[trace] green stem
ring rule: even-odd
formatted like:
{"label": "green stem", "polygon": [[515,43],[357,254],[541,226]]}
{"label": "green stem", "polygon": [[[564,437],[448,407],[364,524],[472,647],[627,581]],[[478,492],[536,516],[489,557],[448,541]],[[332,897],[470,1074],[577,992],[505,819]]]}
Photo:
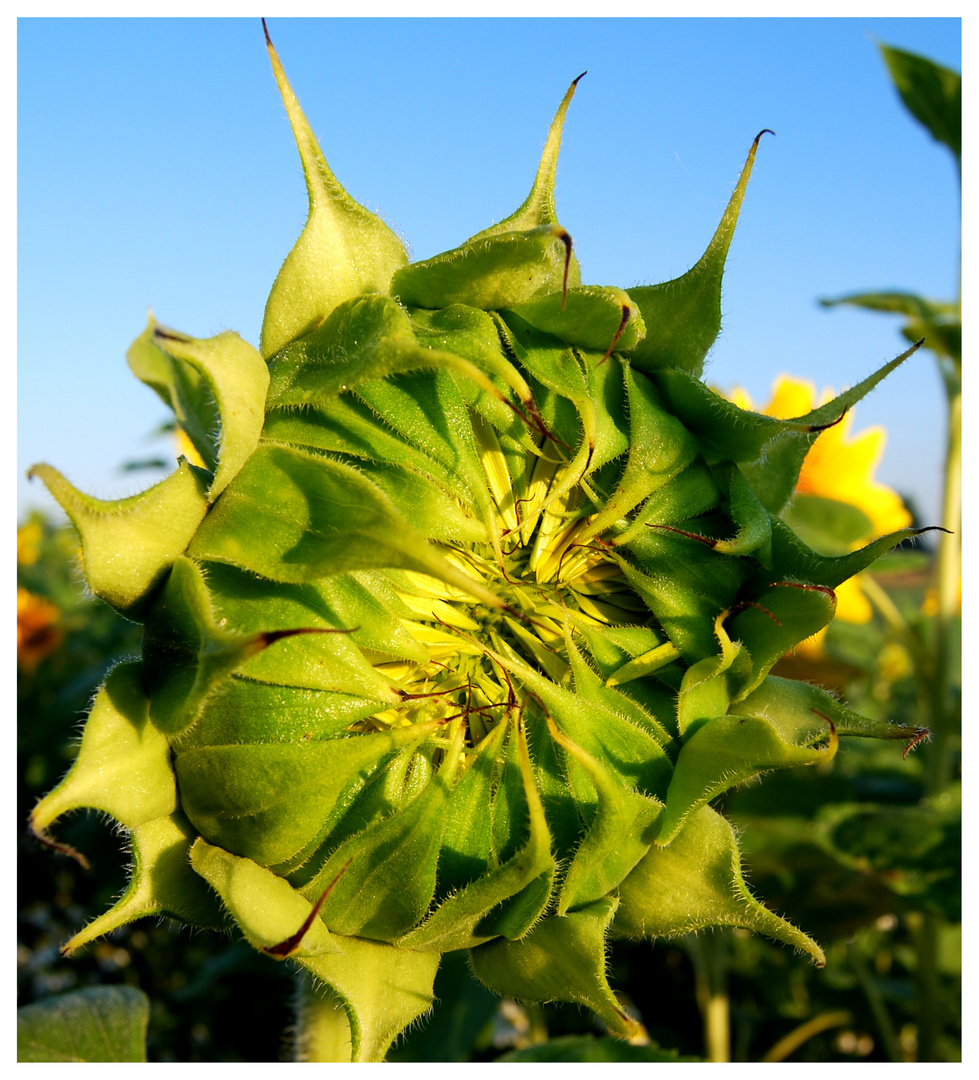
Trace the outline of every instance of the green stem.
{"label": "green stem", "polygon": [[962,467],[961,426],[961,391],[948,385],[948,435],[943,503],[942,525],[948,532],[942,534],[939,546],[936,575],[937,613],[935,620],[933,672],[930,682],[933,741],[930,750],[930,765],[927,785],[928,793],[934,795],[945,786],[949,775],[949,751],[954,717],[950,705],[951,660],[955,626],[959,617],[959,593],[961,577],[961,489]]}
{"label": "green stem", "polygon": [[773,1063],[783,1061],[808,1040],[817,1034],[832,1028],[852,1023],[853,1017],[849,1011],[841,1010],[821,1013],[795,1028],[775,1044],[761,1059],[761,1063]]}
{"label": "green stem", "polygon": [[702,937],[688,935],[685,943],[694,966],[696,997],[701,1014],[704,1030],[705,1055],[708,1061],[720,1063],[731,1061],[730,1018],[730,1004],[727,989],[727,946],[723,929],[716,927],[712,934]]}
{"label": "green stem", "polygon": [[[955,625],[959,618],[959,595],[961,576],[961,489],[962,469],[961,436],[961,389],[954,379],[945,379],[948,398],[948,431],[942,523],[949,532],[941,534],[936,573],[937,612],[934,629],[934,657],[929,688],[930,723],[932,734],[925,791],[932,797],[937,796],[949,779],[953,728],[958,726],[951,700],[952,653]],[[939,984],[937,958],[940,918],[936,913],[924,912],[915,938],[917,957],[918,1001],[918,1061],[936,1061],[942,1022],[937,1006]]]}
{"label": "green stem", "polygon": [[852,941],[848,948],[849,960],[855,974],[872,1012],[888,1060],[892,1062],[902,1062],[903,1058],[900,1045],[888,1012],[878,987],[871,976],[858,952],[857,946]]}
{"label": "green stem", "polygon": [[930,661],[926,646],[889,595],[870,572],[863,572],[859,577],[860,584],[866,596],[884,619],[891,631],[902,641],[914,660],[919,681],[927,680]]}
{"label": "green stem", "polygon": [[338,1002],[322,989],[314,986],[311,980],[304,972],[299,972],[296,982],[294,1042],[294,1060],[304,1062],[350,1063],[352,1053],[349,1023],[345,1012]]}

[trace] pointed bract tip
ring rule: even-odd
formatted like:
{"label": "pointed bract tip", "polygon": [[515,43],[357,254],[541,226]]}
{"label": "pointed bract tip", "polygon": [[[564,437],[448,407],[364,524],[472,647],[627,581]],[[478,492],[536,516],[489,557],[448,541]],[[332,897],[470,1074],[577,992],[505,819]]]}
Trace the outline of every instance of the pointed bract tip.
{"label": "pointed bract tip", "polygon": [[271,48],[273,47],[271,41],[266,22],[263,16],[261,20],[267,47]]}

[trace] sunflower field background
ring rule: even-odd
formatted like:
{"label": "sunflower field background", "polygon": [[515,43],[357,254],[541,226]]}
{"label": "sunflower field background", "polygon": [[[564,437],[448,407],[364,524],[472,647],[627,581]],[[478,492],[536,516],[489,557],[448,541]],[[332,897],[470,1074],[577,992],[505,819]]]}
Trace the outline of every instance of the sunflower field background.
{"label": "sunflower field background", "polygon": [[[628,1005],[642,1017],[648,1042],[614,1042],[590,1014],[573,1006],[502,1003],[472,977],[462,954],[449,954],[435,981],[435,1010],[402,1037],[388,1056],[389,1061],[956,1061],[961,1057],[960,536],[961,319],[958,301],[934,301],[909,293],[860,292],[826,299],[900,317],[909,342],[924,337],[945,386],[949,418],[943,532],[903,545],[839,588],[837,618],[783,661],[775,672],[825,686],[865,716],[930,728],[933,740],[901,758],[890,745],[852,739],[829,766],[782,771],[722,797],[722,811],[743,834],[746,878],[774,911],[787,912],[826,946],[825,969],[745,930],[722,929],[648,944],[613,942],[610,965]],[[23,828],[34,804],[69,767],[92,695],[114,663],[139,651],[138,629],[82,590],[75,531],[35,514],[18,527],[18,984],[22,1060],[263,1061],[289,1058],[292,982],[288,971],[228,936],[181,930],[148,919],[113,932],[68,960],[58,950],[92,912],[106,909],[125,886],[125,837],[96,815],[75,816],[58,826],[59,841],[86,855],[88,869],[41,847]],[[915,521],[899,495],[873,478],[886,438],[882,429],[861,429],[858,408],[819,436],[806,461],[786,520],[814,549],[838,555],[896,529],[939,523]],[[960,161],[960,83],[956,74],[909,53],[882,50],[904,105]],[[715,387],[740,406],[785,419],[806,413],[833,394],[794,371],[774,385],[769,402],[750,402],[738,387]],[[111,1016],[108,1034],[92,1036],[91,1026]]]}

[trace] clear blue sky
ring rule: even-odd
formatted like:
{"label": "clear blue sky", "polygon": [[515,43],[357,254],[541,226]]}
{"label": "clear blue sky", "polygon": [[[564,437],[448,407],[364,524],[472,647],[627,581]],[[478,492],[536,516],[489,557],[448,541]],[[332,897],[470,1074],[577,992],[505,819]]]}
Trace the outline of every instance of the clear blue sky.
{"label": "clear blue sky", "polygon": [[[627,287],[681,274],[699,257],[713,232],[755,133],[768,126],[778,136],[763,140],[730,257],[724,286],[724,331],[711,356],[708,379],[723,387],[741,384],[761,403],[778,373],[789,372],[840,389],[904,349],[896,320],[859,312],[821,310],[815,299],[859,289],[899,287],[944,299],[957,291],[960,199],[953,161],[902,109],[875,47],[879,40],[961,69],[961,24],[959,19],[270,19],[273,42],[332,168],[354,197],[385,217],[419,260],[447,249],[515,209],[529,188],[549,121],[570,80],[586,68],[565,126],[556,197],[561,222],[573,235],[586,282]],[[48,460],[83,490],[104,498],[135,493],[164,474],[122,474],[122,461],[170,453],[149,435],[167,416],[156,396],[128,373],[124,355],[151,307],[159,321],[199,337],[232,328],[257,345],[266,293],[305,220],[306,198],[296,151],[270,71],[259,20],[18,20],[18,508],[55,507],[39,484],[22,480],[31,463]],[[890,438],[879,478],[913,497],[925,519],[937,520],[944,423],[942,396],[931,356],[919,354],[855,409],[855,429],[885,423]]]}

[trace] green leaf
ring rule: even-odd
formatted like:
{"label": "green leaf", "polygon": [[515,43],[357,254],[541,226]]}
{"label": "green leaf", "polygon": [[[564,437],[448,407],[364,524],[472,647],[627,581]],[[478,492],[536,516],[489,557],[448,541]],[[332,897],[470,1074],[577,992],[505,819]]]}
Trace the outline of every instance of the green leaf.
{"label": "green leaf", "polygon": [[737,690],[736,701],[758,687],[777,661],[801,642],[814,635],[831,621],[836,612],[836,598],[831,588],[817,585],[778,582],[755,598],[751,605],[747,606],[732,618],[729,631],[732,639],[740,642],[751,658],[750,675],[745,672],[745,681]]}
{"label": "green leaf", "polygon": [[352,199],[332,173],[292,90],[266,32],[268,48],[273,70],[299,150],[309,199],[309,216],[299,239],[281,267],[267,301],[261,333],[261,354],[267,359],[279,352],[285,345],[315,329],[341,302],[366,293],[387,293],[393,273],[409,261],[401,240],[378,218]]}
{"label": "green leaf", "polygon": [[852,504],[833,499],[807,494],[797,494],[782,516],[782,520],[811,548],[824,554],[839,555],[851,550],[853,546],[874,532],[873,523],[864,511]]}
{"label": "green leaf", "polygon": [[701,725],[712,718],[725,715],[728,711],[732,700],[751,672],[750,657],[739,642],[733,642],[722,625],[729,612],[722,612],[715,621],[714,628],[715,636],[721,647],[720,655],[707,657],[692,665],[683,676],[677,700],[677,723],[680,735],[688,741]]}
{"label": "green leaf", "polygon": [[518,941],[498,939],[472,950],[470,954],[474,973],[486,985],[500,996],[533,1001],[569,1001],[586,1006],[596,1013],[614,1034],[628,1038],[636,1033],[639,1024],[622,1010],[608,984],[605,974],[605,938],[619,901],[613,897],[608,897],[572,913],[545,918],[525,937]]}
{"label": "green leaf", "polygon": [[556,910],[558,917],[591,904],[612,893],[649,848],[662,807],[660,802],[623,786],[600,761],[580,748],[549,722],[552,736],[574,761],[587,772],[597,792],[598,804],[592,823],[566,870]]}
{"label": "green leaf", "polygon": [[[551,838],[530,761],[526,738],[521,722],[514,720],[510,742],[519,766],[527,828],[526,842],[509,860],[488,870],[447,898],[420,927],[403,937],[398,944],[411,949],[432,949],[442,952],[475,946],[505,932],[517,935],[527,930],[547,903],[555,867],[551,849]],[[486,739],[502,738],[491,733]],[[485,790],[485,786],[480,782],[477,789]]]}
{"label": "green leaf", "polygon": [[513,306],[510,310],[536,329],[549,334],[568,344],[601,352],[611,351],[613,347],[620,352],[634,349],[645,335],[645,326],[636,304],[625,291],[614,287],[580,286],[564,292],[560,291],[527,300]]}
{"label": "green leaf", "polygon": [[679,278],[656,285],[628,289],[629,295],[638,306],[648,333],[627,355],[634,366],[645,372],[668,368],[683,370],[699,380],[703,370],[703,362],[721,329],[721,286],[725,264],[762,132],[755,138],[735,189],[709,246],[697,264]]}
{"label": "green leaf", "polygon": [[[414,614],[398,600],[386,579],[377,574],[338,574],[307,584],[289,585],[258,578],[229,565],[216,563],[205,566],[205,579],[216,622],[223,627],[222,619],[244,636],[280,633],[300,627],[325,632],[296,634],[278,639],[273,649],[257,652],[238,669],[241,678],[279,685],[335,692],[344,696],[393,705],[401,700],[384,676],[368,661],[363,650],[424,663],[429,652],[409,634],[402,622]],[[314,711],[333,707],[324,698]]]}
{"label": "green leaf", "polygon": [[[382,295],[355,296],[337,307],[320,327],[282,349],[270,363],[269,409],[322,404],[344,392],[357,389],[371,394],[371,385],[381,379],[412,372],[446,369],[468,377],[489,394],[503,398],[485,372],[497,375],[514,388],[522,400],[530,398],[528,386],[500,352],[494,321],[482,311],[459,304],[436,312],[407,312],[395,301]],[[431,427],[434,418],[429,416],[426,420]]]}
{"label": "green leaf", "polygon": [[484,811],[491,804],[497,758],[507,730],[506,723],[498,723],[475,748],[473,758],[451,792],[445,810],[445,824],[438,866],[438,893],[441,899],[478,878],[490,868],[492,816]]}
{"label": "green leaf", "polygon": [[337,846],[316,876],[303,890],[307,896],[315,896],[342,870],[342,875],[324,904],[322,918],[334,933],[391,941],[410,931],[427,912],[434,894],[436,869],[443,829],[447,788],[451,779],[444,765],[419,794],[387,816],[376,817],[366,828]]}
{"label": "green leaf", "polygon": [[771,521],[767,511],[743,474],[735,465],[714,467],[720,487],[728,495],[728,512],[737,529],[736,536],[716,541],[713,546],[714,550],[729,555],[740,556],[753,555],[764,567],[770,567],[772,558],[771,539]]}
{"label": "green leaf", "polygon": [[647,1043],[634,1045],[615,1038],[593,1036],[589,1034],[560,1036],[505,1054],[499,1058],[500,1062],[526,1063],[543,1062],[624,1063],[655,1062],[662,1063],[695,1062],[700,1059],[680,1055],[674,1050],[662,1049],[654,1043]]}
{"label": "green leaf", "polygon": [[155,818],[133,827],[127,841],[132,855],[131,877],[122,895],[109,910],[86,925],[62,947],[63,954],[69,955],[86,944],[123,926],[145,917],[173,918],[191,926],[219,930],[227,930],[227,919],[214,894],[191,868],[190,850],[198,834],[178,809],[167,817]]}
{"label": "green leaf", "polygon": [[889,46],[881,45],[880,49],[892,79],[906,108],[930,133],[936,140],[944,144],[953,152],[961,170],[961,74],[924,57]]}
{"label": "green leaf", "polygon": [[904,314],[909,320],[902,329],[905,338],[911,342],[924,341],[924,347],[934,352],[939,356],[951,359],[957,366],[961,366],[961,312],[959,303],[934,301],[913,294],[893,290],[885,292],[855,293],[832,299],[821,299],[820,303],[825,307],[847,305],[885,313]]}
{"label": "green leaf", "polygon": [[[457,264],[471,296],[481,292],[483,299],[493,299],[491,294],[495,289],[496,295],[521,298],[548,290],[546,284],[527,292],[520,274],[508,273],[503,264],[506,259],[515,257],[511,241],[495,247],[493,241],[506,235],[534,233],[559,236],[565,246],[559,272],[547,275],[552,290],[564,283],[564,267],[567,266],[567,284],[573,287],[580,285],[580,273],[576,258],[571,250],[571,239],[558,224],[554,198],[555,179],[564,120],[580,76],[571,83],[551,123],[534,182],[528,196],[512,215],[475,235],[454,251],[427,262],[436,266],[434,273],[423,269],[424,282],[435,286],[445,260]],[[472,305],[487,310],[497,310],[509,303],[489,302]],[[446,301],[418,305],[436,308],[446,306]],[[490,272],[489,279],[479,280],[488,268]],[[414,278],[413,268],[409,268],[408,279]],[[483,253],[496,253],[487,260]],[[453,289],[455,283],[450,279],[447,284]],[[398,295],[397,289],[392,285],[392,293]]]}
{"label": "green leaf", "polygon": [[564,121],[578,83],[585,73],[581,74],[570,85],[551,123],[536,176],[529,195],[513,214],[470,238],[476,240],[516,230],[524,230],[557,223],[554,193],[557,166]]}
{"label": "green leaf", "polygon": [[393,1040],[414,1021],[430,1009],[433,1001],[433,985],[440,958],[439,952],[419,952],[365,939],[334,935],[332,941],[339,946],[339,952],[298,958],[301,965],[333,991],[345,1012],[350,1031],[350,1060],[357,1062],[382,1062]]}
{"label": "green leaf", "polygon": [[391,293],[405,306],[434,309],[460,304],[488,311],[510,308],[532,297],[561,290],[570,253],[571,237],[558,224],[546,224],[530,229],[501,233],[468,241],[460,247],[406,267],[394,274],[390,287]]}
{"label": "green leaf", "polygon": [[803,682],[770,675],[749,694],[732,703],[730,710],[732,714],[758,717],[775,716],[792,713],[801,716],[805,710],[832,723],[837,736],[916,741],[928,734],[927,730],[913,725],[897,724],[884,720],[865,717],[843,706],[826,690]]}
{"label": "green leaf", "polygon": [[839,742],[832,724],[798,702],[796,708],[766,715],[751,716],[718,715],[704,721],[684,743],[676,762],[656,843],[664,846],[673,841],[689,816],[720,794],[767,771],[801,765],[816,764],[834,757]]}
{"label": "green leaf", "polygon": [[129,370],[142,382],[150,387],[174,414],[177,422],[200,456],[204,466],[212,474],[216,471],[219,455],[218,439],[220,422],[213,390],[199,365],[191,364],[186,357],[176,355],[169,347],[171,335],[181,345],[181,337],[159,326],[150,313],[146,329],[132,343],[126,355]]}
{"label": "green leaf", "polygon": [[212,503],[233,478],[256,447],[262,431],[269,378],[267,365],[258,352],[236,334],[229,332],[201,341],[160,327],[151,318],[147,328],[131,347],[127,355],[130,368],[140,379],[150,385],[171,408],[207,467],[215,475],[207,496]]}
{"label": "green leaf", "polygon": [[[781,420],[744,410],[721,396],[697,378],[682,370],[668,369],[656,372],[652,377],[670,409],[699,440],[703,457],[710,464],[727,460],[742,464],[758,461],[768,442],[787,433],[813,440],[821,429],[837,421],[889,374],[912,355],[920,347],[916,344],[829,402],[795,419]],[[796,455],[779,463],[785,470],[794,464]],[[788,477],[794,487],[798,474]],[[749,474],[750,479],[757,480],[757,474]]]}
{"label": "green leaf", "polygon": [[[321,918],[314,916],[307,926],[307,921],[314,910],[314,905],[280,877],[249,859],[236,856],[197,837],[190,851],[190,861],[193,868],[217,893],[226,909],[248,941],[253,947],[279,959],[304,957],[339,951],[339,947]],[[302,936],[287,952],[276,948],[285,942],[292,943],[300,928],[304,928]]]}
{"label": "green leaf", "polygon": [[827,307],[842,305],[855,306],[884,313],[901,314],[922,322],[936,321],[953,316],[958,313],[958,305],[948,302],[938,302],[926,299],[918,295],[897,290],[852,293],[831,299],[820,299],[820,305]]}
{"label": "green leaf", "polygon": [[281,864],[330,830],[332,812],[337,806],[342,809],[372,771],[404,745],[423,739],[431,731],[421,724],[388,732],[357,735],[353,737],[283,743],[272,742],[194,747],[176,754],[175,768],[185,812],[206,840],[266,866]]}
{"label": "green leaf", "polygon": [[714,551],[696,538],[669,531],[648,529],[627,545],[631,560],[614,555],[630,584],[646,603],[680,654],[691,663],[715,652],[714,622],[719,612],[732,606],[748,569],[744,563]]}
{"label": "green leaf", "polygon": [[142,683],[142,664],[124,663],[113,668],[96,698],[85,727],[79,752],[69,772],[56,788],[36,805],[31,816],[31,829],[42,835],[55,820],[71,810],[87,807],[102,811],[130,829],[150,819],[169,816],[178,807],[176,787],[169,761],[170,754],[168,740],[149,721],[148,702]]}
{"label": "green leaf", "polygon": [[143,681],[150,698],[150,717],[156,728],[169,736],[176,736],[195,723],[205,700],[234,670],[282,636],[297,630],[244,634],[226,629],[216,620],[201,570],[193,561],[181,556],[175,562],[166,586],[147,615],[143,639]]}
{"label": "green leaf", "polygon": [[[612,764],[614,774],[627,788],[637,788],[652,795],[662,790],[671,772],[670,760],[654,736],[628,716],[639,708],[625,700],[620,711],[615,710],[606,702],[621,695],[609,689],[600,698],[585,687],[585,694],[558,686],[549,679],[535,671],[514,654],[504,655],[486,651],[522,683],[532,695],[538,698],[544,710],[576,744],[595,757]],[[593,686],[598,689],[601,685],[596,675]]]}
{"label": "green leaf", "polygon": [[17,1062],[143,1062],[147,1061],[145,1043],[150,1011],[149,999],[142,991],[128,986],[96,986],[61,995],[19,1008],[17,1012]]}
{"label": "green leaf", "polygon": [[93,592],[125,616],[135,619],[142,615],[173,562],[187,547],[208,510],[207,487],[211,476],[180,458],[177,470],[160,483],[133,497],[116,501],[101,501],[79,492],[56,470],[45,464],[35,465],[27,475],[40,477],[71,520],[81,538],[86,579]]}
{"label": "green leaf", "polygon": [[[608,527],[631,512],[639,503],[661,489],[690,466],[698,453],[697,441],[685,427],[663,407],[661,396],[648,378],[625,362],[622,366],[626,395],[629,429],[628,456],[617,488],[599,513],[595,515],[579,542],[598,536]],[[626,545],[632,533],[641,529],[646,520],[645,514],[640,513],[634,525],[618,535],[616,543]]]}
{"label": "green leaf", "polygon": [[906,528],[884,536],[857,550],[838,556],[823,556],[811,549],[784,522],[772,518],[773,561],[777,575],[805,581],[834,590],[844,581],[865,569],[904,540],[920,535],[930,529]]}
{"label": "green leaf", "polygon": [[811,938],[764,907],[748,892],[740,867],[740,854],[732,826],[719,814],[706,805],[688,818],[681,832],[669,846],[654,845],[619,888],[620,903],[613,930],[617,937],[642,938],[670,937],[718,925],[740,926],[758,932],[807,953],[819,967],[825,963],[824,953]]}
{"label": "green leaf", "polygon": [[[574,681],[574,691],[584,699],[602,707],[630,722],[649,734],[665,749],[672,743],[672,734],[657,718],[656,713],[646,710],[643,706],[603,679],[594,671],[575,644],[570,631],[565,627],[565,645]],[[660,774],[661,783],[666,775],[665,767]]]}
{"label": "green leaf", "polygon": [[765,445],[763,455],[754,461],[743,461],[736,466],[750,486],[757,499],[768,512],[774,515],[782,513],[794,495],[804,461],[819,432],[786,431],[775,436]]}
{"label": "green leaf", "polygon": [[112,908],[78,932],[64,948],[67,953],[114,929],[146,915],[172,915],[199,926],[221,927],[223,920],[213,898],[190,869],[187,856],[194,834],[177,805],[177,793],[167,739],[151,724],[139,664],[120,664],[111,671],[90,712],[76,761],[58,787],[39,802],[31,815],[31,829],[42,841],[76,856],[86,866],[84,859],[51,838],[47,830],[55,820],[74,809],[91,808],[104,812],[127,828],[134,864],[128,886]]}
{"label": "green leaf", "polygon": [[285,447],[260,446],[207,517],[194,538],[188,554],[198,559],[229,563],[275,581],[300,583],[351,570],[397,567],[423,572],[460,588],[497,608],[502,603],[477,581],[453,567],[396,510],[387,496],[352,466]]}
{"label": "green leaf", "polygon": [[961,921],[961,804],[953,790],[942,799],[922,800],[920,805],[899,806],[867,803],[835,803],[822,807],[807,837],[841,864],[860,874],[876,874],[895,893],[925,904],[951,922]]}

